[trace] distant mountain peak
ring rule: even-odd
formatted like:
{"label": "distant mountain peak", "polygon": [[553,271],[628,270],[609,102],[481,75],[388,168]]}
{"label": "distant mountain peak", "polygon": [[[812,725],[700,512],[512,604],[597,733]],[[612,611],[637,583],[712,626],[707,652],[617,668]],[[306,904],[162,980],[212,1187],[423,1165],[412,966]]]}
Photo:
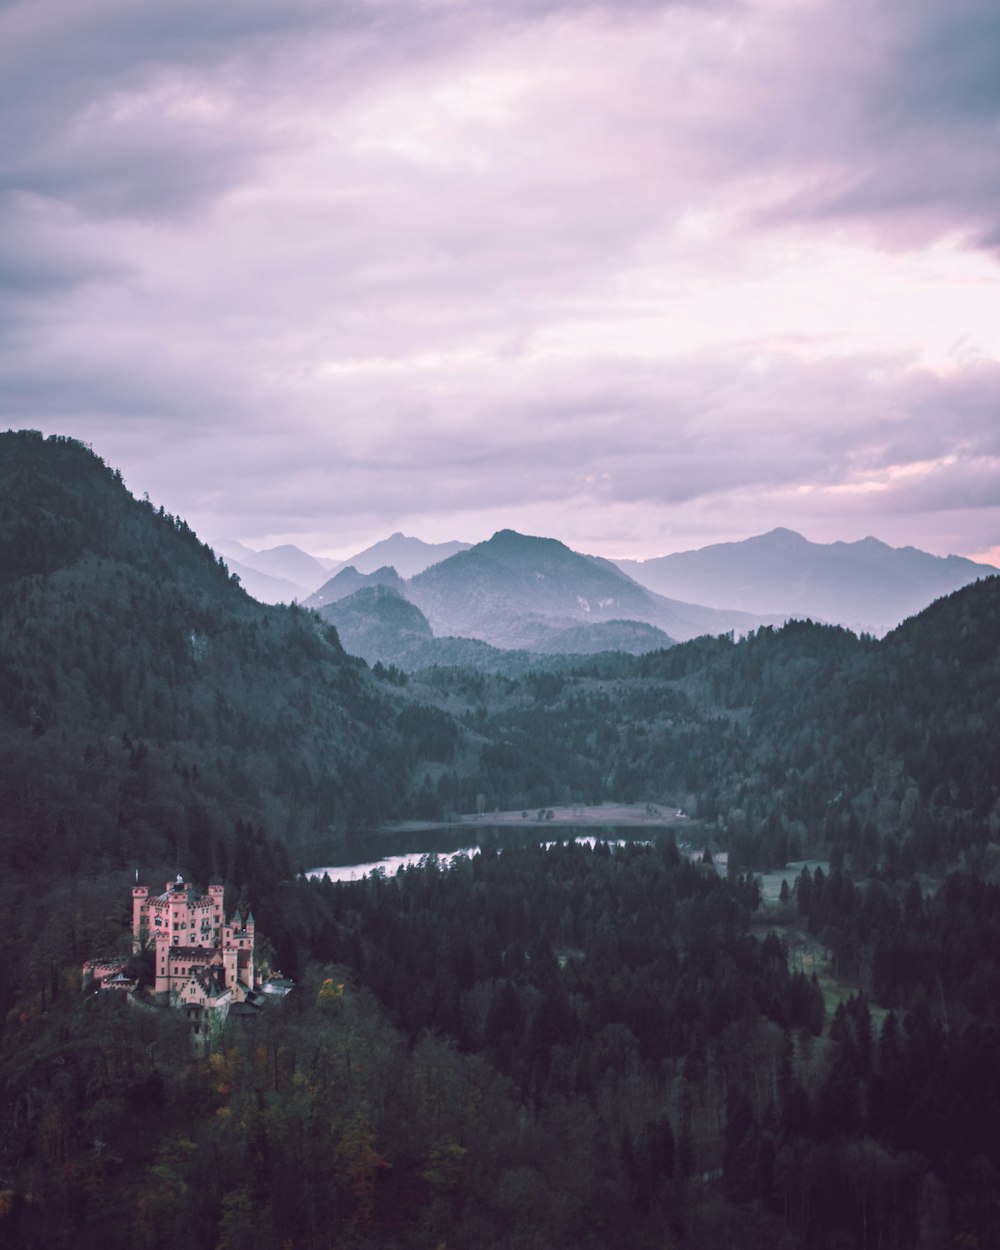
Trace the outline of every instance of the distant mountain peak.
{"label": "distant mountain peak", "polygon": [[360,574],[372,574],[390,565],[403,578],[410,578],[432,565],[468,548],[469,544],[456,541],[437,543],[428,543],[397,530],[390,536],[349,557],[333,568],[333,573],[352,565]]}
{"label": "distant mountain peak", "polygon": [[[254,597],[263,602],[274,603],[303,599],[327,577],[327,570],[319,560],[292,544],[283,544],[263,550],[255,550],[235,540],[224,539],[214,542],[215,549],[222,554],[233,569],[240,576],[245,589]],[[233,567],[233,561],[238,562],[238,567]]]}
{"label": "distant mountain peak", "polygon": [[456,635],[482,640],[502,648],[531,650],[546,646],[553,632],[572,628],[577,638],[579,625],[615,621],[641,622],[663,631],[653,645],[662,645],[663,638],[686,638],[696,634],[757,627],[764,620],[744,613],[726,613],[665,600],[647,590],[611,562],[576,552],[557,539],[527,535],[508,528],[497,531],[491,538],[431,567],[408,581],[406,595],[422,609],[437,636]]}
{"label": "distant mountain peak", "polygon": [[790,546],[808,546],[808,541],[800,533],[786,527],[777,527],[758,537],[777,543]]}
{"label": "distant mountain peak", "polygon": [[478,546],[485,547],[492,547],[515,546],[523,547],[534,546],[544,546],[569,550],[565,545],[556,539],[524,534],[509,528],[505,528],[495,532],[491,538]]}
{"label": "distant mountain peak", "polygon": [[370,573],[362,573],[351,563],[340,569],[305,601],[305,606],[318,609],[325,605],[349,597],[364,588],[387,587],[399,594],[404,584],[393,566],[382,566]]}

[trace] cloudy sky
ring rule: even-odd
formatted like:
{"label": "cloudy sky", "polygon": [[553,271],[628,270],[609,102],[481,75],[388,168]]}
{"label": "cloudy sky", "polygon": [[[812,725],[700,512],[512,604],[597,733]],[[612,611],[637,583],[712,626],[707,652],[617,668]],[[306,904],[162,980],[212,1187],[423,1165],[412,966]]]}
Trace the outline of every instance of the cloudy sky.
{"label": "cloudy sky", "polygon": [[0,425],[76,435],[123,472],[131,489],[187,518],[203,536],[346,555],[398,529],[431,540],[480,540],[503,526],[556,537],[597,555],[649,556],[789,526],[817,541],[865,537],[1000,561],[1000,11],[995,0],[608,0],[0,0]]}

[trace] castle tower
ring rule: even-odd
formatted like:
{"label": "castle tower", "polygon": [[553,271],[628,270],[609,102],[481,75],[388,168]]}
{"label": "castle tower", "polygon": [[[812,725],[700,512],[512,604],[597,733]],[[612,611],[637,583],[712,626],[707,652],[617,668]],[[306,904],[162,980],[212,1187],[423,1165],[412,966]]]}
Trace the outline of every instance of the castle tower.
{"label": "castle tower", "polygon": [[137,885],[132,888],[133,904],[133,917],[132,921],[133,943],[133,952],[138,953],[148,939],[149,930],[148,903],[149,887]]}
{"label": "castle tower", "polygon": [[248,911],[245,923],[245,928],[247,939],[247,956],[246,983],[252,989],[257,988],[257,976],[254,961],[255,929],[255,924],[252,911]]}
{"label": "castle tower", "polygon": [[224,922],[223,906],[224,902],[224,886],[220,884],[210,884],[208,888],[208,896],[211,902],[212,912],[212,927],[214,935],[215,944],[221,947],[223,940],[222,930]]}
{"label": "castle tower", "polygon": [[169,934],[163,931],[155,933],[154,962],[154,991],[159,1002],[166,1002],[171,983],[171,972],[169,951],[170,943]]}

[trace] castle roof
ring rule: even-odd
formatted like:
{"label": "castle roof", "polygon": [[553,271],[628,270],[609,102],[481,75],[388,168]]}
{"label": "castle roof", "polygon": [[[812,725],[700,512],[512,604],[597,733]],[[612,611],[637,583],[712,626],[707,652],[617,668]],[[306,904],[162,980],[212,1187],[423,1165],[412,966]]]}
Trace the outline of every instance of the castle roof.
{"label": "castle roof", "polygon": [[194,971],[195,979],[209,996],[216,997],[223,995],[228,991],[223,968],[216,966],[214,967],[199,968]]}

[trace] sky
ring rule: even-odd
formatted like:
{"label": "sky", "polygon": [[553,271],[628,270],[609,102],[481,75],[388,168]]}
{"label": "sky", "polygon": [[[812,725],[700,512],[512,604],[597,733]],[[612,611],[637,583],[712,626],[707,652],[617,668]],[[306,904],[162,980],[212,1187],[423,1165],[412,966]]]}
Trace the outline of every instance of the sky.
{"label": "sky", "polygon": [[484,539],[501,527],[550,536],[595,555],[642,558],[789,527],[818,542],[867,537],[1000,563],[1000,10],[995,0],[613,0],[0,0],[0,428],[32,428],[86,440],[141,495],[187,519],[202,536],[344,557],[397,530],[431,541]]}

